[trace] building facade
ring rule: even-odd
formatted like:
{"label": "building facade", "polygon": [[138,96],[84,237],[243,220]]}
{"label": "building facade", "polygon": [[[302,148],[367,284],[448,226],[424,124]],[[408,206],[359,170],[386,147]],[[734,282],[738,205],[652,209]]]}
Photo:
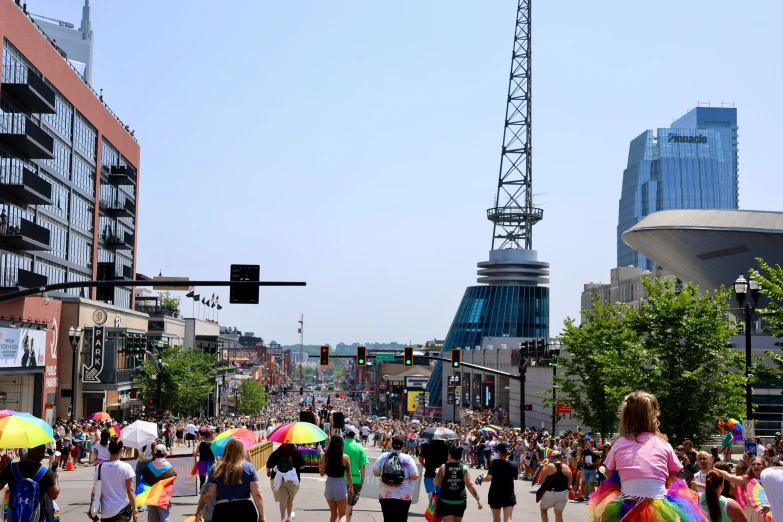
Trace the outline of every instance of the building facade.
{"label": "building facade", "polygon": [[94,41],[91,20],[90,1],[86,0],[82,10],[81,26],[77,29],[72,23],[56,20],[39,15],[33,15],[35,22],[39,27],[60,49],[63,55],[76,69],[88,83],[92,84],[93,45]]}
{"label": "building facade", "polygon": [[599,296],[601,304],[608,303],[624,303],[633,308],[638,308],[639,303],[648,298],[648,294],[643,284],[643,279],[659,277],[667,275],[660,266],[654,265],[652,270],[644,270],[638,267],[620,267],[611,269],[609,283],[592,283],[585,284],[581,297],[581,321],[586,322],[585,312],[593,311],[593,296]]}
{"label": "building facade", "polygon": [[627,166],[623,173],[622,187],[619,205],[617,232],[617,267],[635,266],[647,270],[652,270],[652,262],[623,242],[622,235],[645,217],[657,211],[677,209],[738,209],[737,112],[734,108],[696,107],[668,127],[645,131],[633,140],[630,145]]}
{"label": "building facade", "polygon": [[[0,0],[0,32],[3,38],[2,79],[0,86],[0,264],[0,288],[31,287],[60,282],[118,278],[133,279],[135,264],[138,171],[140,150],[137,142],[13,0]],[[132,309],[132,293],[130,287],[102,290],[72,289],[70,293]]]}
{"label": "building facade", "polygon": [[[5,292],[57,283],[119,278],[134,279],[137,210],[136,201],[140,146],[74,67],[28,15],[20,1],[0,0],[0,39],[2,43],[0,86],[0,291]],[[117,329],[110,336],[115,344],[111,361],[102,359],[100,369],[85,377],[80,361],[83,346],[96,324],[94,310],[103,309],[106,321],[109,314],[138,335],[147,330],[147,315],[133,313],[130,287],[98,292],[89,288],[75,288],[62,293],[18,299],[0,304],[0,328],[8,355],[0,365],[0,400],[5,408],[31,412],[47,421],[66,416],[72,399],[78,413],[97,406],[131,408],[130,382],[118,383],[128,375],[116,351],[126,352],[121,341],[117,347]],[[69,342],[68,328],[82,328],[83,336],[74,346]]]}

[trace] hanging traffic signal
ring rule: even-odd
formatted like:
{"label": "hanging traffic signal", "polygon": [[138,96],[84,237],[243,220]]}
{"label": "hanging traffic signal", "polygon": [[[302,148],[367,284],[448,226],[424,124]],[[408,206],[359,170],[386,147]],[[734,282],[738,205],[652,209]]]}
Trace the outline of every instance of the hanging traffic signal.
{"label": "hanging traffic signal", "polygon": [[451,359],[452,363],[451,365],[453,369],[457,369],[460,368],[461,364],[461,350],[458,348],[453,348],[451,352]]}
{"label": "hanging traffic signal", "polygon": [[409,346],[405,347],[404,348],[404,366],[408,367],[413,366],[413,347]]}
{"label": "hanging traffic signal", "polygon": [[320,365],[323,366],[328,366],[330,362],[329,359],[329,346],[321,346],[320,349]]}
{"label": "hanging traffic signal", "polygon": [[357,362],[357,366],[366,366],[366,347],[364,346],[358,346],[357,349],[357,356],[356,360]]}

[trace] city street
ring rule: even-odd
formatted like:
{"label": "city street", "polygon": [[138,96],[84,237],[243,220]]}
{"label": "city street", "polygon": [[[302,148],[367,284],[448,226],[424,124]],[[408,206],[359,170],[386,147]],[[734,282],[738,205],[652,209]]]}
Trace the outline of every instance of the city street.
{"label": "city street", "polygon": [[[84,467],[71,472],[60,472],[61,493],[57,501],[61,512],[61,520],[67,522],[85,519],[92,486],[93,467]],[[323,496],[325,478],[309,473],[302,476],[302,484],[295,501],[296,522],[322,522],[328,520],[329,510]],[[534,522],[540,520],[539,510],[533,493],[536,489],[530,487],[530,482],[518,481],[516,486],[517,502],[513,518],[515,522]],[[359,522],[383,522],[379,503],[373,500],[361,498],[355,508],[353,520]],[[197,497],[173,498],[170,522],[181,522],[194,513],[197,503]],[[277,522],[279,518],[278,505],[274,502],[269,481],[261,469],[262,488],[265,501],[266,522]],[[564,513],[565,522],[582,522],[587,514],[587,504],[570,502]],[[486,506],[479,512],[475,501],[469,498],[465,520],[491,520],[491,510]],[[418,503],[411,506],[410,519],[422,519],[428,503],[422,486]],[[478,488],[485,505],[489,484],[484,484]],[[377,457],[382,453],[368,446],[367,451],[369,457]],[[146,522],[148,516],[142,512],[139,517],[140,522]],[[478,470],[471,469],[471,477],[477,476]],[[550,509],[550,520],[554,520],[554,514]]]}

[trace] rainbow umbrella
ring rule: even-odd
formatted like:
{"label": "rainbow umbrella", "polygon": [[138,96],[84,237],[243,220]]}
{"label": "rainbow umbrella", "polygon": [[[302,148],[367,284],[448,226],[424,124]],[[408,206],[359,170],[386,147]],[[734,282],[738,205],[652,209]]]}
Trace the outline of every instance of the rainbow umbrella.
{"label": "rainbow umbrella", "polygon": [[0,413],[0,448],[32,448],[53,441],[53,430],[46,422],[28,413],[15,412],[11,410],[2,410]]}
{"label": "rainbow umbrella", "polygon": [[243,443],[245,450],[250,449],[256,442],[255,433],[245,428],[234,428],[222,432],[216,436],[214,441],[211,445],[211,449],[215,456],[221,456],[228,441],[232,438],[238,439]]}
{"label": "rainbow umbrella", "polygon": [[274,442],[296,444],[306,444],[320,442],[327,439],[328,435],[322,430],[314,424],[307,422],[291,422],[280,426],[269,435],[268,440]]}
{"label": "rainbow umbrella", "polygon": [[543,470],[550,462],[547,456],[540,461],[539,466],[535,473],[533,480],[533,484],[539,484]]}
{"label": "rainbow umbrella", "polygon": [[740,422],[735,419],[731,418],[725,421],[722,420],[718,422],[718,426],[721,431],[721,433],[725,433],[726,429],[733,432],[733,440],[738,441],[743,439],[742,434],[742,426]]}
{"label": "rainbow umbrella", "polygon": [[489,427],[484,427],[479,430],[479,432],[484,433],[489,433],[493,435],[493,436],[497,436],[497,431]]}
{"label": "rainbow umbrella", "polygon": [[105,421],[112,420],[111,416],[108,414],[104,412],[97,412],[88,416],[88,420],[93,421]]}

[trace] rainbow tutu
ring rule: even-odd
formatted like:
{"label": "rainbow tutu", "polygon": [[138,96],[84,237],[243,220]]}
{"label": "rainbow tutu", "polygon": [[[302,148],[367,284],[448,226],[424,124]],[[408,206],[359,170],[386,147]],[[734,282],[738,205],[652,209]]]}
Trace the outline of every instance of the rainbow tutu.
{"label": "rainbow tutu", "polygon": [[621,492],[620,483],[615,479],[606,481],[590,496],[588,522],[707,522],[706,516],[701,509],[698,494],[688,488],[684,480],[677,478],[667,490],[667,494],[662,498],[644,498],[626,497]]}

